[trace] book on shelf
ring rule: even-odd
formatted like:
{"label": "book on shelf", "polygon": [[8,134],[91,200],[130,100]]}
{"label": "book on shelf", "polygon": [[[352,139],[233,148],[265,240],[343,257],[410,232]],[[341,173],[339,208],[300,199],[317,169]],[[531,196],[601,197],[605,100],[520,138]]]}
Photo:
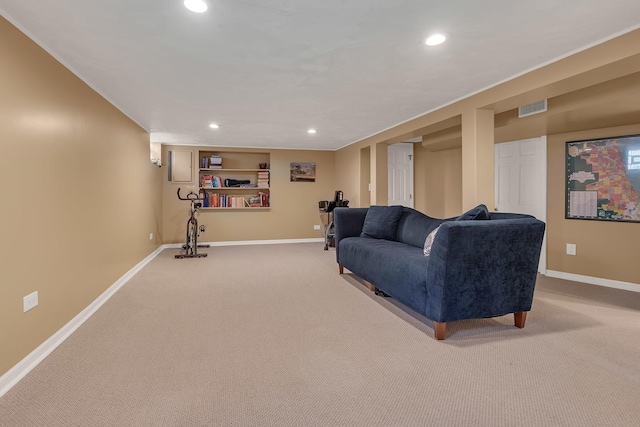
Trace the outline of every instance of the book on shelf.
{"label": "book on shelf", "polygon": [[203,175],[201,179],[201,187],[206,188],[213,188],[213,176],[211,175]]}
{"label": "book on shelf", "polygon": [[257,175],[257,186],[263,188],[269,188],[269,172],[267,171],[259,171]]}
{"label": "book on shelf", "polygon": [[259,192],[259,196],[261,197],[261,207],[269,207],[269,194],[264,192]]}
{"label": "book on shelf", "polygon": [[218,208],[237,208],[252,207],[252,198],[257,197],[259,202],[261,200],[259,196],[254,196],[247,198],[243,196],[236,196],[225,194],[216,193],[212,193],[207,195],[206,199],[207,207]]}
{"label": "book on shelf", "polygon": [[209,205],[211,207],[212,207],[216,208],[221,207],[221,198],[219,193],[213,193],[208,197],[210,198]]}
{"label": "book on shelf", "polygon": [[203,157],[199,160],[201,161],[200,167],[203,169],[222,169],[222,159],[220,156],[214,155],[209,156],[211,157]]}
{"label": "book on shelf", "polygon": [[262,205],[261,196],[257,195],[255,196],[250,196],[248,202],[248,206],[251,207],[262,207]]}
{"label": "book on shelf", "polygon": [[259,171],[257,175],[257,183],[258,187],[268,188],[269,186],[269,172],[267,171]]}

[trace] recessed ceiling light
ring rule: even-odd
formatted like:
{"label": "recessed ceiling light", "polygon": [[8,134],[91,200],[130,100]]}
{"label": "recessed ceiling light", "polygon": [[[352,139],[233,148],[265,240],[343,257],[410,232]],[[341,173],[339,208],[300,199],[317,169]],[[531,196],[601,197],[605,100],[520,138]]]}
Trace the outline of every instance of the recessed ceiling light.
{"label": "recessed ceiling light", "polygon": [[307,132],[310,134],[315,134],[316,132],[316,130],[314,129],[309,129]]}
{"label": "recessed ceiling light", "polygon": [[218,124],[212,123],[208,126],[213,129],[218,129],[220,126]]}
{"label": "recessed ceiling light", "polygon": [[198,13],[200,13],[205,12],[208,8],[207,3],[203,0],[184,0],[184,6],[191,11]]}
{"label": "recessed ceiling light", "polygon": [[447,37],[445,34],[441,33],[436,33],[431,35],[425,40],[426,45],[431,46],[435,46],[441,44],[445,41],[446,41]]}

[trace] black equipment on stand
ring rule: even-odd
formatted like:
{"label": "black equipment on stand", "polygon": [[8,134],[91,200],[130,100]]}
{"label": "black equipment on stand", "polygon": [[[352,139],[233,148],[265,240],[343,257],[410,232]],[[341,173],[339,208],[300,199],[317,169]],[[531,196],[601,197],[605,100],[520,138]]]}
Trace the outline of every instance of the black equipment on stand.
{"label": "black equipment on stand", "polygon": [[320,212],[327,212],[327,223],[325,226],[325,243],[324,250],[328,250],[329,246],[335,246],[335,228],[333,218],[333,212],[336,207],[348,207],[349,201],[343,198],[343,192],[340,190],[336,190],[333,201],[319,201],[319,208]]}

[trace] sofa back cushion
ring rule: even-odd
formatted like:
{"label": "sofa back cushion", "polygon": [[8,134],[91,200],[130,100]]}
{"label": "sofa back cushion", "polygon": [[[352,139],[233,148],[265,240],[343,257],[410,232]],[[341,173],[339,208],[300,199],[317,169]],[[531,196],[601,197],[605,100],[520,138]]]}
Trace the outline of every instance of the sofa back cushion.
{"label": "sofa back cushion", "polygon": [[403,206],[377,206],[370,206],[365,217],[361,235],[362,237],[366,237],[389,240],[396,240],[396,238],[398,223],[403,212]]}
{"label": "sofa back cushion", "polygon": [[414,246],[418,248],[423,248],[427,235],[445,221],[445,220],[430,217],[416,210],[404,206],[402,215],[398,224],[396,240],[400,242]]}
{"label": "sofa back cushion", "polygon": [[481,204],[464,213],[455,219],[456,221],[469,220],[490,220],[490,214],[485,204]]}

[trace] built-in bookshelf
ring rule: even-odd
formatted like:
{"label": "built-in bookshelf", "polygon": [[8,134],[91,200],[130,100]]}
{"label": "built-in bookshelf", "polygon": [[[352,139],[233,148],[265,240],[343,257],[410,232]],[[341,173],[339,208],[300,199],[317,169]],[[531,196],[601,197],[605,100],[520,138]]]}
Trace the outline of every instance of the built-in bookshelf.
{"label": "built-in bookshelf", "polygon": [[199,186],[204,193],[206,199],[201,209],[215,210],[228,209],[265,210],[270,209],[271,203],[270,187],[269,152],[223,152],[206,150],[208,151],[199,151]]}

